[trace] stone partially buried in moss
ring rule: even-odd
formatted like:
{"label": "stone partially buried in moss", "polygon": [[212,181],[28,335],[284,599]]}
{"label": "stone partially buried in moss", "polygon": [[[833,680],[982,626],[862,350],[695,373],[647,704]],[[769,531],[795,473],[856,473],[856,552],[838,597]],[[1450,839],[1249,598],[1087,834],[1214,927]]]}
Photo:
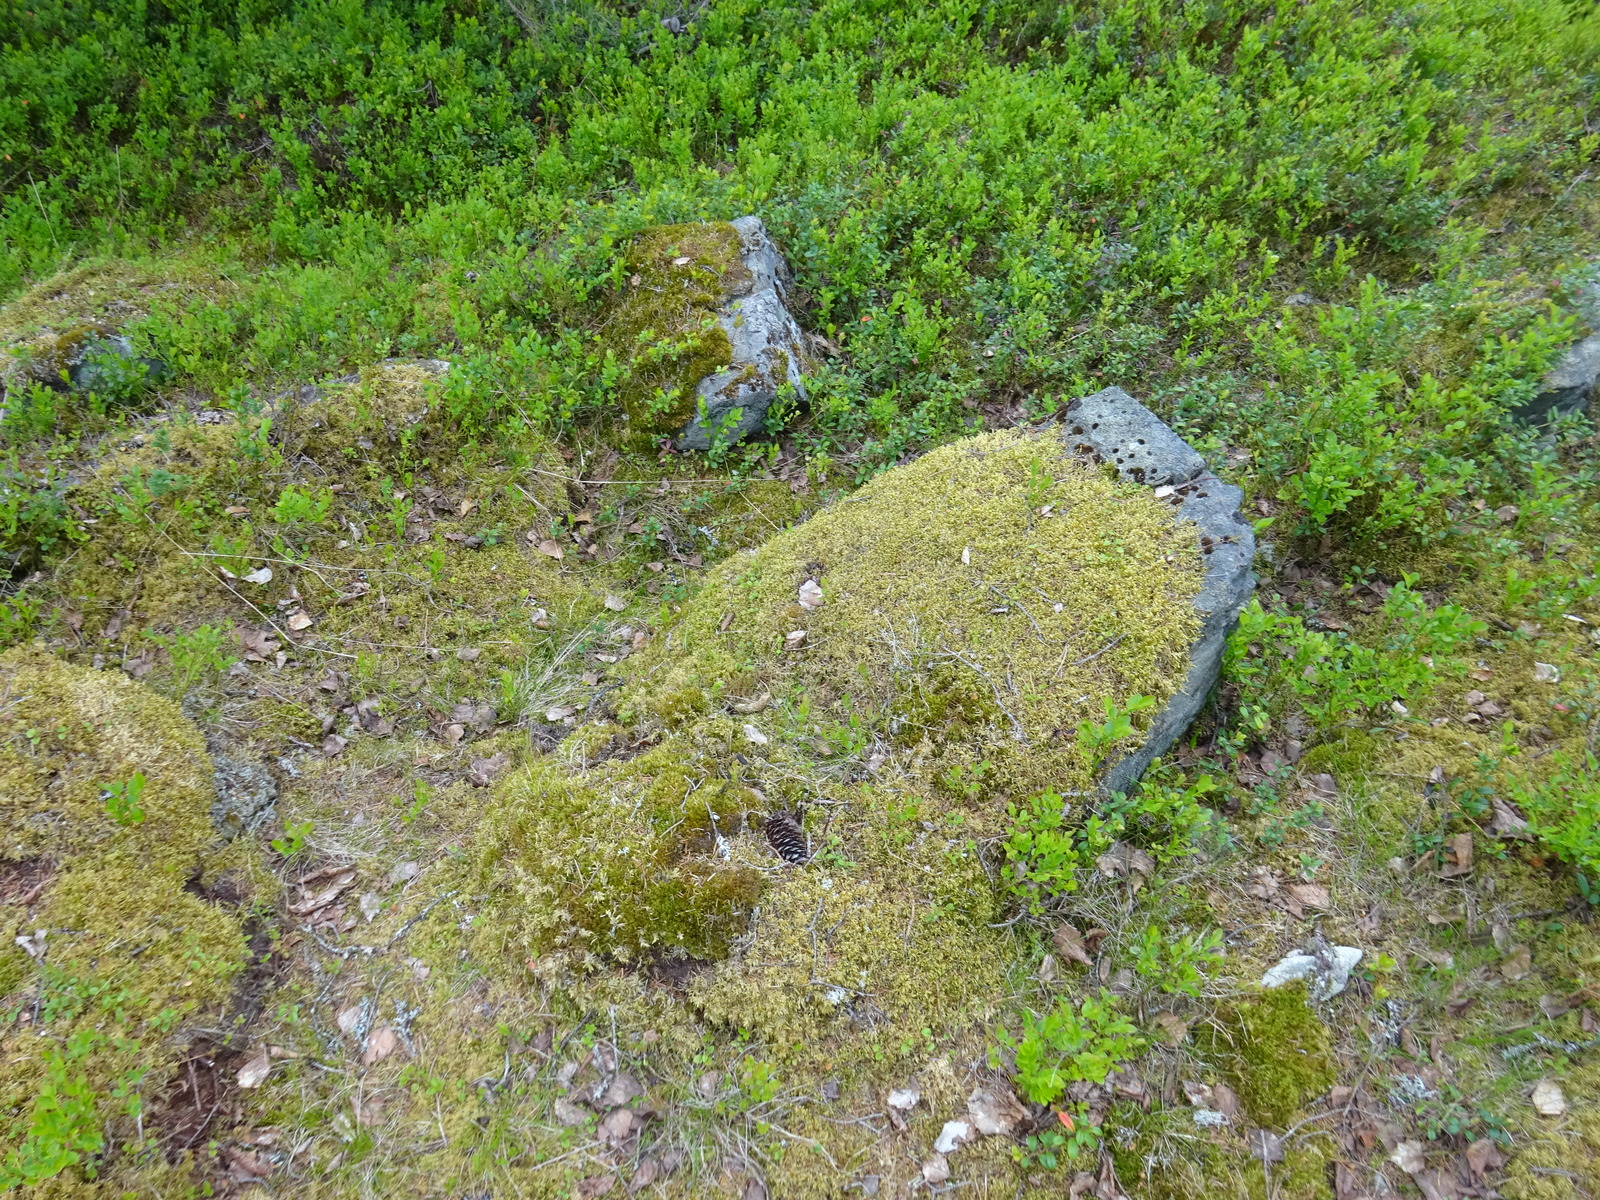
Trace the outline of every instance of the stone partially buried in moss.
{"label": "stone partially buried in moss", "polygon": [[625,262],[626,282],[604,323],[606,347],[627,370],[618,389],[630,431],[646,436],[677,435],[679,449],[709,449],[714,441],[733,443],[759,428],[779,389],[788,384],[802,395],[803,339],[784,302],[786,270],[761,221],[751,216],[734,221],[664,226],[642,231],[631,246]]}
{"label": "stone partially buried in moss", "polygon": [[1337,1078],[1330,1031],[1309,1005],[1304,982],[1297,982],[1225,1005],[1203,1035],[1201,1048],[1228,1073],[1249,1114],[1264,1127],[1283,1129],[1307,1103],[1330,1088]]}
{"label": "stone partially buried in moss", "polygon": [[43,281],[0,308],[0,395],[30,379],[55,387],[63,386],[63,373],[74,387],[105,387],[109,382],[99,360],[120,359],[144,365],[146,380],[160,373],[159,362],[138,359],[122,332],[158,305],[180,305],[192,298],[206,295],[223,286],[218,277],[183,262],[137,262],[109,257],[80,265]]}

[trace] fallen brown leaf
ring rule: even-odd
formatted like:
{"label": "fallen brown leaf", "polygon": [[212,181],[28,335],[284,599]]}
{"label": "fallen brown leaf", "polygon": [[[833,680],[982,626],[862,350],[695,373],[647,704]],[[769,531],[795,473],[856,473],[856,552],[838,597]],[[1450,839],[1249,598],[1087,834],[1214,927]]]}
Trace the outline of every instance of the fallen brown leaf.
{"label": "fallen brown leaf", "polygon": [[302,887],[302,900],[287,908],[291,915],[303,916],[329,905],[354,885],[357,873],[354,868],[342,868],[333,875],[330,882],[314,892]]}
{"label": "fallen brown leaf", "polygon": [[1082,936],[1075,926],[1069,923],[1062,923],[1056,928],[1052,940],[1057,952],[1063,960],[1077,962],[1086,966],[1091,966],[1093,961],[1085,948]]}
{"label": "fallen brown leaf", "polygon": [[362,1066],[372,1066],[383,1061],[401,1049],[402,1043],[397,1033],[392,1027],[385,1025],[376,1030],[369,1036],[366,1048],[361,1058]]}
{"label": "fallen brown leaf", "polygon": [[1287,891],[1302,906],[1306,908],[1326,910],[1330,905],[1330,896],[1325,886],[1312,883],[1296,883],[1288,886]]}
{"label": "fallen brown leaf", "polygon": [[1473,839],[1470,831],[1454,835],[1449,842],[1448,857],[1449,861],[1440,873],[1440,878],[1452,878],[1470,875],[1473,869]]}
{"label": "fallen brown leaf", "polygon": [[249,1089],[257,1088],[269,1076],[271,1069],[271,1059],[268,1049],[264,1045],[239,1068],[236,1079],[239,1087]]}
{"label": "fallen brown leaf", "polygon": [[466,778],[469,783],[477,787],[488,787],[510,766],[510,761],[505,752],[500,751],[491,757],[472,760]]}
{"label": "fallen brown leaf", "polygon": [[1480,1180],[1505,1164],[1506,1158],[1493,1141],[1486,1138],[1471,1142],[1465,1151],[1464,1158],[1473,1175]]}
{"label": "fallen brown leaf", "polygon": [[985,1136],[1007,1136],[1028,1117],[1027,1111],[1005,1083],[997,1082],[976,1090],[968,1097],[968,1115],[978,1133]]}

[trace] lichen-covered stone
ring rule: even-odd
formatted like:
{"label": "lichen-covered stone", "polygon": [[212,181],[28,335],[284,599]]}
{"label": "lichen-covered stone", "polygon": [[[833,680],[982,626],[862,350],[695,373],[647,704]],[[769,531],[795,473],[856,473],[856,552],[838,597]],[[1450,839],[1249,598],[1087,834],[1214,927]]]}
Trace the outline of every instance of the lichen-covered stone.
{"label": "lichen-covered stone", "polygon": [[768,411],[783,387],[791,387],[798,398],[805,398],[802,369],[805,360],[804,339],[786,304],[787,268],[760,220],[752,215],[731,222],[741,239],[743,264],[751,279],[748,289],[737,289],[717,317],[732,348],[728,366],[701,380],[696,387],[698,403],[694,418],[677,438],[679,449],[709,450],[715,442],[735,443],[762,427]]}
{"label": "lichen-covered stone", "polygon": [[214,756],[217,799],[211,808],[212,823],[224,837],[231,839],[243,833],[255,832],[271,817],[277,797],[276,781],[270,771],[261,763],[219,753]]}

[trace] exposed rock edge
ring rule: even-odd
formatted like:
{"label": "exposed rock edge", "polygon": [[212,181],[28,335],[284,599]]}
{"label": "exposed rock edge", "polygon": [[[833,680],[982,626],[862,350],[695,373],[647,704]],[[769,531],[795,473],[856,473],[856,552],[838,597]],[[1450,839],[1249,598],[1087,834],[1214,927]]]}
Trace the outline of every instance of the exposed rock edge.
{"label": "exposed rock edge", "polygon": [[1197,528],[1205,558],[1205,582],[1193,602],[1204,623],[1190,650],[1190,668],[1183,686],[1151,720],[1143,744],[1109,768],[1101,783],[1106,792],[1128,792],[1155,758],[1170,748],[1196,718],[1219,676],[1224,645],[1253,589],[1254,526],[1239,512],[1244,493],[1211,474],[1201,456],[1158,417],[1123,390],[1115,386],[1071,402],[1061,420],[1067,446],[1090,451],[1102,461],[1115,466],[1124,479],[1171,492],[1163,492]]}

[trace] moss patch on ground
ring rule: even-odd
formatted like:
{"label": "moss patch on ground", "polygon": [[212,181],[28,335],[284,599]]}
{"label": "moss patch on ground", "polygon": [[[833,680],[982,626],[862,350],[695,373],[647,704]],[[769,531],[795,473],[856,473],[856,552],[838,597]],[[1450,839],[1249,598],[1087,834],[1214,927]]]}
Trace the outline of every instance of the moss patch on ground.
{"label": "moss patch on ground", "polygon": [[1227,1070],[1249,1115],[1266,1128],[1284,1129],[1309,1101],[1328,1090],[1338,1077],[1328,1027],[1308,1003],[1304,983],[1294,983],[1232,1003],[1219,1013],[1207,1050]]}

